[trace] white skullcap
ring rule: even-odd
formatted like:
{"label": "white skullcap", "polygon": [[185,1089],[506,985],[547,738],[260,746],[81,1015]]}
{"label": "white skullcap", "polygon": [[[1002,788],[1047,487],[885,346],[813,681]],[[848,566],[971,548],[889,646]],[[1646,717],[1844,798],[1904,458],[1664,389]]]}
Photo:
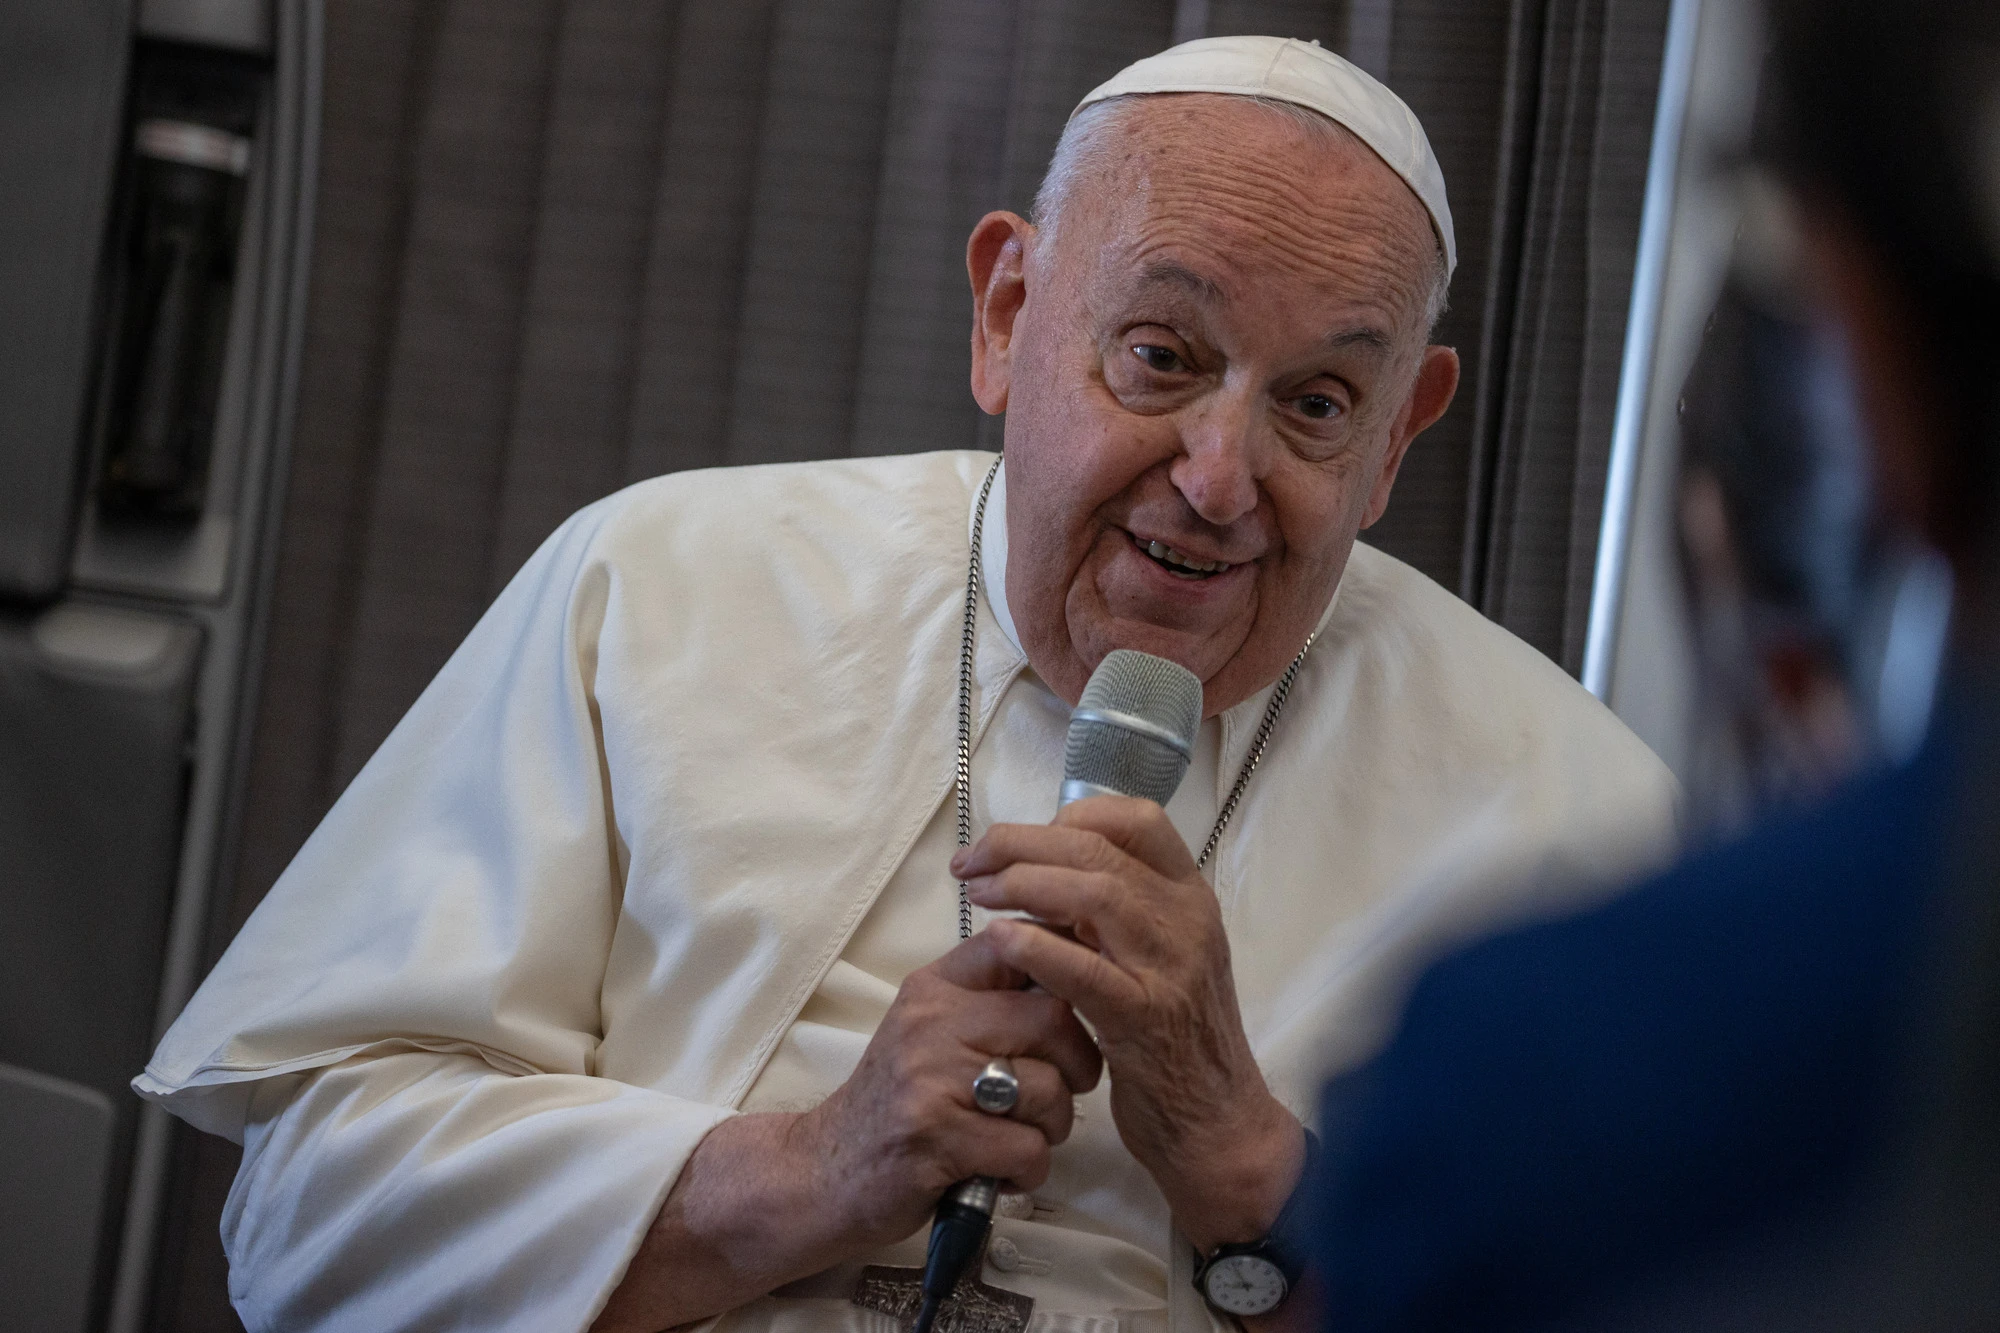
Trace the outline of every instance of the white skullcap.
{"label": "white skullcap", "polygon": [[1457,267],[1455,241],[1442,173],[1419,120],[1393,91],[1350,62],[1312,42],[1263,36],[1227,36],[1193,40],[1133,63],[1088,94],[1071,114],[1098,102],[1131,94],[1210,93],[1261,97],[1300,105],[1321,113],[1350,130],[1406,182],[1429,213],[1445,256],[1448,275]]}

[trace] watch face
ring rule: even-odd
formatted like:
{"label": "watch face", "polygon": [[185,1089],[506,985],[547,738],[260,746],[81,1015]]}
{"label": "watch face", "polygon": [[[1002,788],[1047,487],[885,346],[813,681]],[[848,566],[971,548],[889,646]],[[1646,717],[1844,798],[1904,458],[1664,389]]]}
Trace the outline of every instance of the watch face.
{"label": "watch face", "polygon": [[1275,1309],[1284,1299],[1288,1286],[1282,1271],[1269,1259],[1254,1254],[1240,1254],[1215,1259],[1204,1273],[1204,1290],[1209,1301],[1219,1309],[1234,1315],[1259,1315]]}

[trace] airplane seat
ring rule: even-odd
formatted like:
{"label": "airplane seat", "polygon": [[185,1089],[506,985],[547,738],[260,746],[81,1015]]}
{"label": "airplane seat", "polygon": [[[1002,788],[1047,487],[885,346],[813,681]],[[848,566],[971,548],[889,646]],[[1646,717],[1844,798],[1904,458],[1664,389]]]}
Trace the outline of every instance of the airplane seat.
{"label": "airplane seat", "polygon": [[171,1126],[127,1087],[198,977],[229,837],[288,437],[308,246],[316,126],[317,0],[0,0],[0,1281],[7,1327],[56,1333],[130,1333],[146,1323],[151,1258],[169,1188]]}

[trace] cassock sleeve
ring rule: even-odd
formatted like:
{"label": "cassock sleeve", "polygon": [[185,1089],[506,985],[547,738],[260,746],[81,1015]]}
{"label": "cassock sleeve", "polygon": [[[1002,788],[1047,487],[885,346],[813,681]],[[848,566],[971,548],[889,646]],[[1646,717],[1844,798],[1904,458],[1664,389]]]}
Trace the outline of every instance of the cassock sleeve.
{"label": "cassock sleeve", "polygon": [[269,1081],[252,1103],[244,1160],[222,1221],[232,1301],[249,1330],[582,1330],[589,1326],[624,1272],[690,1149],[722,1113],[608,1079],[559,1074],[500,1075],[474,1056],[405,1052],[354,1057],[307,1075]]}
{"label": "cassock sleeve", "polygon": [[625,865],[593,693],[598,641],[616,610],[616,571],[596,555],[603,504],[575,516],[528,562],[329,813],[182,1013],[134,1088],[200,1128],[247,1143],[225,1224],[233,1298],[250,1329],[586,1329],[608,1297],[690,1153],[729,1109],[595,1077],[605,965],[620,915]]}

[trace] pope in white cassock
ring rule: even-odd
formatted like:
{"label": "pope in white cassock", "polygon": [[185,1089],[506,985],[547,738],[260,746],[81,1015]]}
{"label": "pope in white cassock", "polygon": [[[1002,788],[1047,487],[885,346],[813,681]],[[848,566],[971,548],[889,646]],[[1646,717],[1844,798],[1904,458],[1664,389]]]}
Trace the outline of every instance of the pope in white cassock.
{"label": "pope in white cassock", "polygon": [[[1085,1332],[1228,1327],[1190,1281],[1203,1255],[1262,1242],[1282,1214],[1309,1148],[1300,1122],[1329,1063],[1378,1036],[1371,984],[1400,945],[1559,900],[1663,852],[1672,834],[1672,782],[1640,743],[1557,668],[1411,569],[1354,541],[1384,511],[1403,453],[1453,397],[1457,356],[1428,339],[1456,255],[1441,176],[1417,120],[1390,91],[1316,45],[1237,37],[1192,43],[1136,64],[1088,98],[1065,132],[1030,221],[997,211],[972,233],[972,390],[986,412],[1006,412],[1005,461],[969,452],[677,474],[638,485],[576,514],[528,562],[330,813],[177,1021],[136,1088],[246,1151],[223,1222],[234,1302],[251,1330],[649,1330],[717,1318],[729,1330],[883,1330],[899,1324],[853,1300],[866,1265],[918,1265],[939,1193],[976,1173],[1009,1182],[978,1278],[1033,1302],[1028,1328]],[[1056,811],[1066,717],[1094,666],[1116,646],[1168,656],[1203,679],[1205,711],[1189,775],[1168,806],[1101,796]],[[1022,1096],[1008,1117],[976,1110],[971,1083],[992,1056],[1012,1057]],[[961,669],[970,725],[970,847],[960,851],[955,797]]]}

